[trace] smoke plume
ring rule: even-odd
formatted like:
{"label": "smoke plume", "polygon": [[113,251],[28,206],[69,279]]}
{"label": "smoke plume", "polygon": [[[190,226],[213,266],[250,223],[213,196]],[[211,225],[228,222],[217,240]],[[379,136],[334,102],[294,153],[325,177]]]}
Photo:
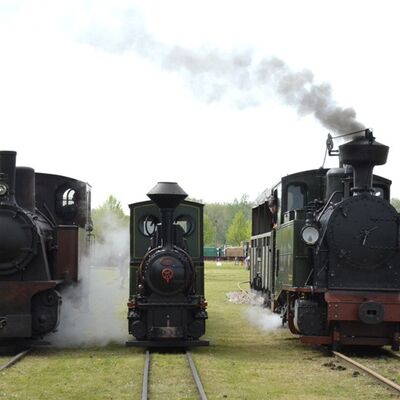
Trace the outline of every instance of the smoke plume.
{"label": "smoke plume", "polygon": [[75,27],[80,40],[109,52],[119,53],[133,51],[153,61],[164,68],[185,75],[186,81],[196,96],[207,102],[227,100],[239,108],[253,107],[261,104],[273,94],[277,94],[283,102],[295,108],[299,116],[312,115],[327,129],[341,133],[347,133],[363,129],[364,125],[357,121],[355,109],[339,107],[333,97],[331,85],[324,83],[316,83],[312,72],[308,70],[294,71],[282,60],[274,57],[259,57],[251,50],[224,53],[218,50],[205,48],[195,50],[177,46],[169,46],[155,39],[148,31],[138,10],[131,8],[116,8],[89,17],[83,25]]}
{"label": "smoke plume", "polygon": [[83,260],[80,265],[80,275],[78,284],[63,291],[60,318],[60,324],[57,331],[48,338],[53,345],[60,347],[95,346],[102,346],[112,342],[123,344],[128,338],[127,330],[126,305],[128,294],[129,244],[128,229],[116,224],[114,219],[109,218],[103,244],[96,243],[90,257]]}

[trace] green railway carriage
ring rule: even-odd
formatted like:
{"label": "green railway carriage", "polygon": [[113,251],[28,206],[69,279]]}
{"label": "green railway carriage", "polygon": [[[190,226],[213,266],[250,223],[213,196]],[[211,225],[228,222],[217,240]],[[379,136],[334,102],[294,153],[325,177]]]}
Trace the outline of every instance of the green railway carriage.
{"label": "green railway carriage", "polygon": [[247,241],[243,241],[240,246],[234,246],[214,247],[204,247],[204,258],[210,260],[220,259],[221,260],[233,260],[237,259],[242,261],[248,256],[250,243]]}
{"label": "green railway carriage", "polygon": [[204,257],[206,260],[209,259],[214,260],[218,258],[222,258],[225,257],[225,250],[223,247],[219,247],[207,246],[209,247],[204,247]]}
{"label": "green railway carriage", "polygon": [[205,259],[210,258],[212,259],[217,257],[217,248],[215,247],[204,247],[204,257]]}

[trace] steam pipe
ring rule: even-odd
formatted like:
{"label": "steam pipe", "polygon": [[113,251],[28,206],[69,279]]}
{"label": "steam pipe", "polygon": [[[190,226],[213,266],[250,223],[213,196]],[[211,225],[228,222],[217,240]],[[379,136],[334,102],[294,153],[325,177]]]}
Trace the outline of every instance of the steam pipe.
{"label": "steam pipe", "polygon": [[162,208],[161,210],[160,208],[162,227],[162,242],[163,246],[169,247],[173,247],[174,243],[173,226],[173,218],[174,208]]}
{"label": "steam pipe", "polygon": [[374,165],[365,164],[363,165],[356,165],[353,170],[353,192],[364,192],[366,191],[373,192],[373,173]]}
{"label": "steam pipe", "polygon": [[7,201],[14,204],[16,203],[15,198],[15,186],[16,164],[16,151],[0,151],[0,183],[4,183],[8,186],[7,193],[2,197]]}
{"label": "steam pipe", "polygon": [[35,173],[34,169],[27,167],[16,167],[16,178],[15,193],[16,201],[20,207],[28,210],[34,213],[35,209]]}

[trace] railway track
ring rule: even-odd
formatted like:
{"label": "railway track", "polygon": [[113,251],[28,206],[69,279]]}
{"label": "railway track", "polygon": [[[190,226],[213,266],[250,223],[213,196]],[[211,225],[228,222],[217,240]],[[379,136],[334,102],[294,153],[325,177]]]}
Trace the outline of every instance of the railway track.
{"label": "railway track", "polygon": [[[198,373],[190,352],[186,351],[185,353],[192,375],[194,382],[196,386],[199,397],[200,400],[207,400],[207,398]],[[149,400],[149,381],[151,366],[151,352],[147,349],[144,367],[143,383],[142,390],[142,395],[141,400]]]}
{"label": "railway track", "polygon": [[23,350],[18,353],[14,356],[7,362],[4,364],[0,366],[0,371],[2,371],[14,365],[15,364],[28,354],[31,350],[31,348],[30,348]]}
{"label": "railway track", "polygon": [[237,285],[238,289],[242,292],[248,295],[249,295],[249,292],[245,289],[244,289],[240,286],[243,284],[250,284],[250,282],[248,281],[241,281],[243,282],[238,282]]}
{"label": "railway track", "polygon": [[385,349],[385,352],[391,356],[391,357],[396,358],[400,358],[400,354],[391,350],[389,350]]}
{"label": "railway track", "polygon": [[[355,368],[373,378],[378,382],[396,394],[400,395],[400,385],[381,375],[375,371],[358,362],[350,357],[347,356],[342,353],[336,351],[332,351],[333,355],[346,363],[352,367]],[[389,352],[395,357],[400,357],[395,353]]]}

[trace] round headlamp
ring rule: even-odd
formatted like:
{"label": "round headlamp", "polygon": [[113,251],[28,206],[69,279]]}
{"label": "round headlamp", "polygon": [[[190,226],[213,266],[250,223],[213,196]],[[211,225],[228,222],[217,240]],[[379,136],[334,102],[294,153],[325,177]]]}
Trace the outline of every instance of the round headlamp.
{"label": "round headlamp", "polygon": [[313,245],[318,241],[320,234],[319,235],[319,230],[314,226],[306,226],[302,229],[301,234],[301,236],[304,242],[309,245]]}
{"label": "round headlamp", "polygon": [[0,196],[5,196],[3,195],[7,194],[8,190],[8,186],[4,183],[0,183]]}

